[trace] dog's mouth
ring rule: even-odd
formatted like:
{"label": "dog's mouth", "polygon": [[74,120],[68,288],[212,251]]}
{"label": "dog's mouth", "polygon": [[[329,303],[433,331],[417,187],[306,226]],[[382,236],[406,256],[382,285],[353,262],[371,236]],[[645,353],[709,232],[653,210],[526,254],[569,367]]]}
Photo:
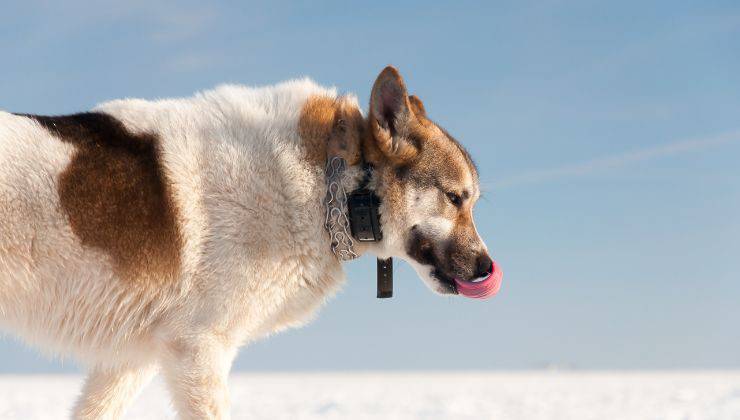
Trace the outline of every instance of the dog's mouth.
{"label": "dog's mouth", "polygon": [[428,285],[436,292],[443,295],[461,295],[469,298],[484,299],[494,296],[500,289],[503,275],[499,266],[493,261],[491,267],[484,276],[464,281],[454,270],[444,270],[445,264],[441,264],[442,260],[436,253],[432,242],[416,231],[407,245],[407,256],[416,264],[419,275],[426,279]]}
{"label": "dog's mouth", "polygon": [[440,287],[437,291],[442,294],[456,294],[475,299],[485,299],[496,295],[500,290],[503,278],[503,274],[499,266],[494,261],[490,270],[485,277],[469,280],[464,280],[447,275],[442,271],[436,268],[432,271],[431,275],[438,283]]}
{"label": "dog's mouth", "polygon": [[485,299],[493,296],[498,293],[501,287],[503,276],[503,274],[500,267],[493,260],[491,268],[487,276],[467,281],[456,278],[454,280],[457,292],[462,295],[470,298],[481,299]]}

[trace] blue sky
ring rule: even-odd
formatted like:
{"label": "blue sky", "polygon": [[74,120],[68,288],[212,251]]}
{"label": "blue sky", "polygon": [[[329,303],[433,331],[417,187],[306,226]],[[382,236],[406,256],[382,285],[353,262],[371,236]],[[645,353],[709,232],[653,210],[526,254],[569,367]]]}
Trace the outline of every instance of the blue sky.
{"label": "blue sky", "polygon": [[[247,370],[400,369],[520,369],[554,363],[586,368],[740,368],[740,5],[732,1],[683,2],[593,1],[488,2],[364,2],[355,7],[345,2],[218,2],[96,2],[94,6],[78,2],[23,1],[4,5],[0,21],[0,49],[3,53],[0,108],[12,111],[57,114],[81,111],[110,98],[183,96],[225,82],[260,85],[306,75],[366,100],[375,75],[388,63],[399,67],[411,91],[422,98],[430,115],[466,145],[479,165],[485,196],[476,208],[477,226],[506,275],[499,296],[484,302],[434,296],[405,264],[397,264],[395,298],[383,301],[374,299],[374,262],[370,256],[348,265],[348,285],[307,327],[278,335],[241,351],[235,368]],[[76,370],[73,362],[50,361],[7,338],[0,342],[0,372]]]}

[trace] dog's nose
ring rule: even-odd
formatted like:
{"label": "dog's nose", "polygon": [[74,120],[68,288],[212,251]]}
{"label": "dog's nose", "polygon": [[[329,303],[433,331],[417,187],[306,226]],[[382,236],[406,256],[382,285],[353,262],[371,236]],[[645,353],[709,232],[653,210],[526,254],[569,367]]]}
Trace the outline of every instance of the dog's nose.
{"label": "dog's nose", "polygon": [[492,260],[488,254],[481,254],[478,258],[475,278],[483,278],[488,277],[491,273],[493,264]]}

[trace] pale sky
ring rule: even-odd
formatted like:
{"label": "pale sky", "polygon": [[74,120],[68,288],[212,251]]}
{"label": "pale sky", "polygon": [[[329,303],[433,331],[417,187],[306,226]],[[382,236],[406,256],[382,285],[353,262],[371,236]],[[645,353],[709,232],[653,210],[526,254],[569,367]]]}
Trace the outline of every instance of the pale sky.
{"label": "pale sky", "polygon": [[[0,17],[0,49],[3,53],[0,83],[0,108],[16,112],[60,114],[86,110],[101,101],[124,97],[156,98],[187,95],[226,82],[261,85],[304,76],[358,95],[365,105],[374,77],[387,63],[399,67],[411,91],[423,98],[429,115],[463,143],[478,163],[485,193],[476,210],[478,228],[506,276],[499,296],[482,302],[433,295],[406,264],[397,264],[395,298],[375,300],[374,261],[370,256],[348,265],[348,285],[303,329],[286,332],[242,350],[235,368],[247,370],[435,369],[520,369],[556,364],[585,368],[740,368],[740,20],[738,2],[623,1],[453,2],[445,5],[428,2],[302,2],[291,5],[274,2],[122,2],[5,2]],[[0,373],[76,370],[74,363],[50,360],[8,338],[0,342]]]}

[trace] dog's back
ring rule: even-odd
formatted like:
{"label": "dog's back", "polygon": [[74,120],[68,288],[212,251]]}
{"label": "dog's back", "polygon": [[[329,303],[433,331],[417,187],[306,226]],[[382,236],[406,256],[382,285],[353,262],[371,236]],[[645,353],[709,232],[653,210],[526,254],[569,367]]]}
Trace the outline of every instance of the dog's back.
{"label": "dog's back", "polygon": [[[252,299],[251,305],[269,317],[268,307],[283,307],[273,300],[282,297],[247,294],[250,286],[273,281],[286,282],[276,292],[285,295],[295,274],[277,275],[273,255],[283,258],[285,267],[291,267],[290,249],[314,249],[323,236],[315,202],[322,196],[315,167],[307,163],[297,130],[302,105],[311,95],[335,95],[306,80],[262,89],[227,86],[188,99],[153,102],[137,100],[114,101],[101,106],[93,112],[59,117],[0,114],[0,247],[0,325],[51,353],[73,354],[92,365],[109,362],[112,350],[118,359],[148,357],[156,345],[154,335],[169,329],[168,323],[189,325],[191,318],[217,316],[197,314],[197,307],[220,304],[228,311],[237,300]],[[272,315],[271,326],[251,314],[248,328],[261,335],[291,323],[321,302],[321,296],[311,296],[302,308]],[[321,277],[328,267],[318,265],[310,276]],[[226,295],[203,293],[215,288],[229,291]],[[203,289],[193,290],[194,281]],[[309,222],[310,230],[300,224]],[[336,274],[336,266],[327,271]]]}

